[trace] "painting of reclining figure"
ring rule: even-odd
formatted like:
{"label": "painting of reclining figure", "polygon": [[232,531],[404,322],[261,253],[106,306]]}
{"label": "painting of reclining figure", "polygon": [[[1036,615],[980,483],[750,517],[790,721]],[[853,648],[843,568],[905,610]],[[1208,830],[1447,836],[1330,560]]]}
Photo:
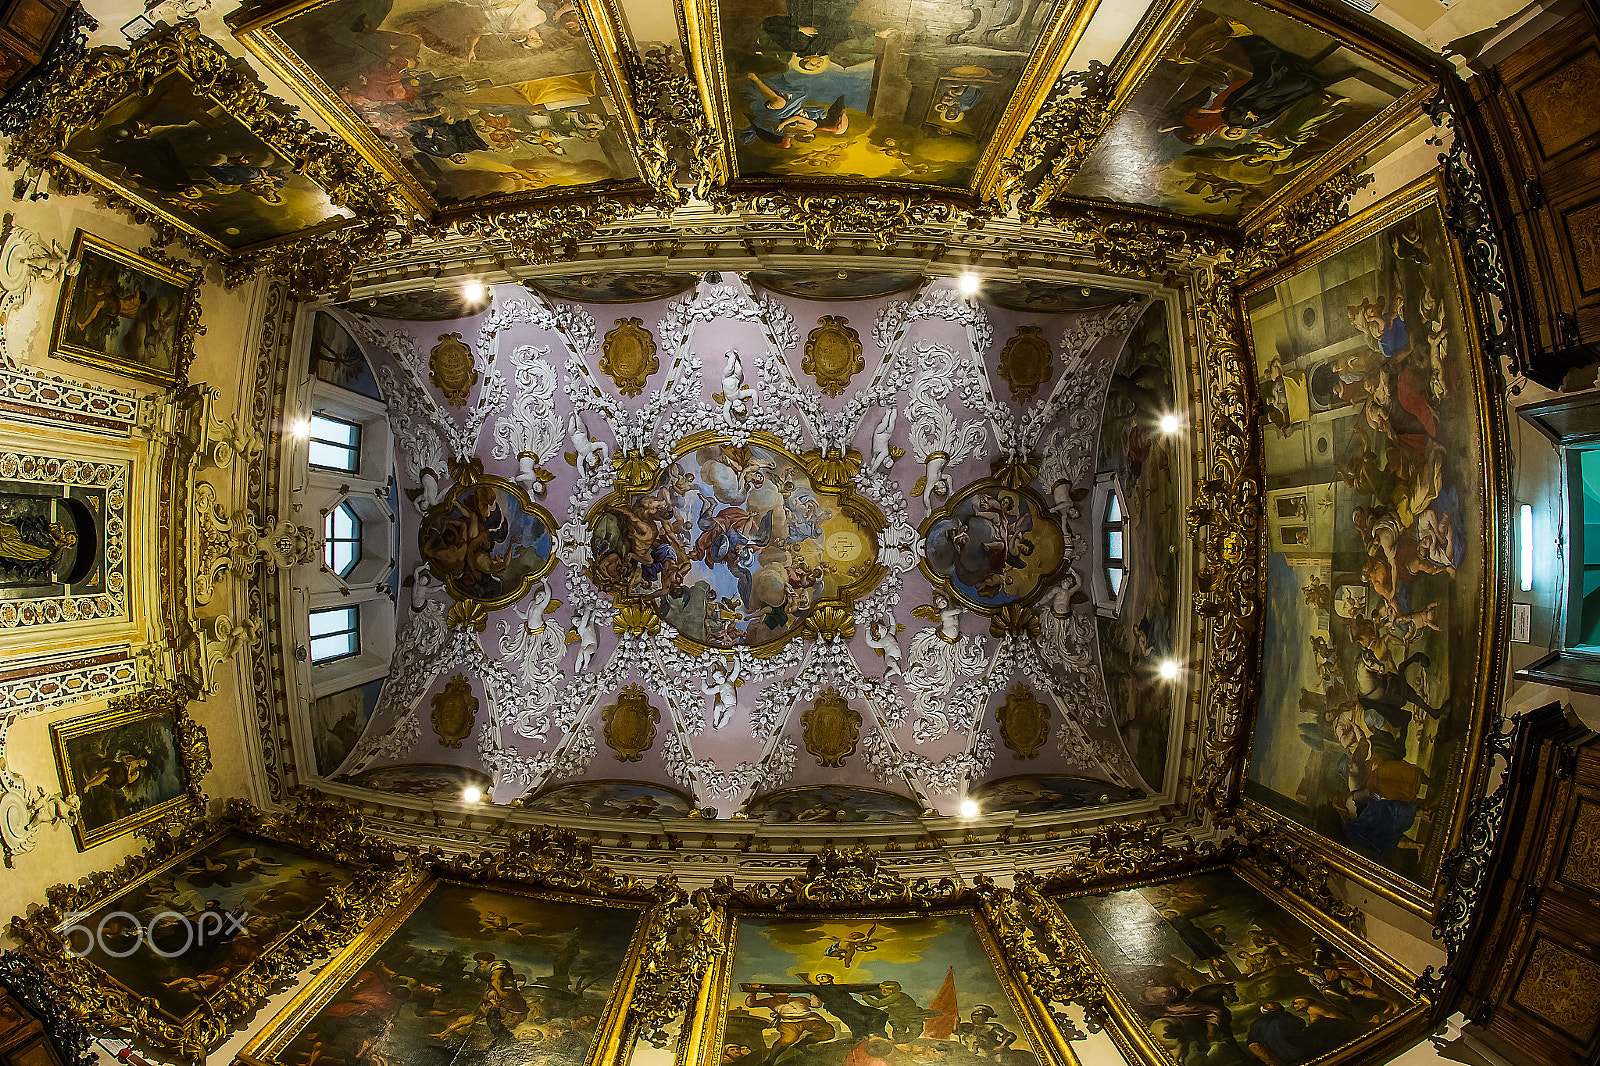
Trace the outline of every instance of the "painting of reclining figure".
{"label": "painting of reclining figure", "polygon": [[1430,895],[1449,841],[1464,777],[1469,773],[1485,610],[1484,399],[1451,247],[1429,185],[1401,195],[1409,201],[1346,229],[1351,242],[1245,296],[1260,385],[1265,478],[1266,594],[1262,685],[1244,795],[1334,846],[1332,857],[1368,880],[1410,889],[1414,903]]}

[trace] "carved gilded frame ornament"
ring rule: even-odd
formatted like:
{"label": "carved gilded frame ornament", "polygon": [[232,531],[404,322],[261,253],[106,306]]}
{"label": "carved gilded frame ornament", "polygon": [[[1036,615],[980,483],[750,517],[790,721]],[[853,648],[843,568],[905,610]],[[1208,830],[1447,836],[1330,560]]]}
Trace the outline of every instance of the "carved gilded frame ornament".
{"label": "carved gilded frame ornament", "polygon": [[[1088,885],[1071,892],[1054,892],[1029,874],[1020,876],[1016,892],[1020,912],[1011,921],[1025,923],[1059,975],[1055,985],[1034,986],[1053,1001],[1081,1003],[1091,1024],[1103,1025],[1128,1062],[1152,1066],[1182,1066],[1181,1062],[1153,1037],[1139,1008],[1130,1003],[1062,910],[1057,900],[1107,892],[1105,884]],[[1248,863],[1183,863],[1180,868],[1147,872],[1119,882],[1116,891],[1169,882],[1197,873],[1229,871],[1308,926],[1314,936],[1384,980],[1405,1004],[1402,1012],[1375,1025],[1371,1031],[1316,1060],[1319,1066],[1338,1066],[1383,1060],[1383,1054],[1408,1045],[1428,1029],[1429,1002],[1411,992],[1416,979],[1377,948],[1311,906],[1295,892],[1276,885]]]}
{"label": "carved gilded frame ornament", "polygon": [[[1505,410],[1496,400],[1497,365],[1485,355],[1481,338],[1496,325],[1487,317],[1491,312],[1468,276],[1461,236],[1446,225],[1444,232],[1467,335],[1461,363],[1469,368],[1473,394],[1470,402],[1478,420],[1482,468],[1466,485],[1493,487],[1481,497],[1483,530],[1474,548],[1482,553],[1478,641],[1469,658],[1477,664],[1462,702],[1471,709],[1459,763],[1450,776],[1460,784],[1449,804],[1438,806],[1433,825],[1446,827],[1441,854],[1448,854],[1463,838],[1474,798],[1480,796],[1492,761],[1483,739],[1501,701],[1506,635],[1504,621],[1509,555],[1510,496],[1503,472],[1506,447]],[[1279,852],[1315,859],[1394,902],[1430,919],[1436,915],[1449,890],[1450,877],[1442,865],[1426,885],[1414,882],[1248,798],[1239,799],[1238,814],[1250,838],[1267,838]],[[1438,171],[1416,181],[1303,246],[1276,271],[1258,273],[1241,292],[1245,296],[1261,292],[1401,220],[1430,209],[1448,217],[1445,183]],[[1264,573],[1265,547],[1260,534],[1260,500],[1255,500],[1256,534],[1252,556]],[[1226,582],[1232,558],[1224,539],[1218,573]],[[1250,735],[1238,732],[1238,717],[1228,741],[1248,749]],[[1249,675],[1259,673],[1259,645],[1251,655]],[[1237,798],[1239,782],[1233,781],[1226,793]],[[1213,786],[1206,795],[1221,796],[1224,790]],[[1217,523],[1219,510],[1211,508],[1210,520]],[[1191,533],[1197,515],[1191,508]],[[1237,764],[1242,776],[1244,751]],[[1257,424],[1252,411],[1248,426]]]}
{"label": "carved gilded frame ornament", "polygon": [[[219,819],[195,821],[170,834],[157,836],[146,850],[72,885],[59,884],[47,890],[48,904],[12,921],[8,931],[40,966],[63,1000],[70,1003],[76,1016],[91,1026],[125,1031],[146,1046],[183,1063],[198,1063],[230,1034],[245,1025],[269,996],[293,986],[295,974],[311,962],[334,952],[404,898],[420,878],[422,870],[413,860],[397,861],[393,846],[367,834],[355,807],[306,790],[296,806],[272,814],[260,812],[241,800],[232,800]],[[134,994],[72,950],[71,925],[127,892],[176,868],[198,852],[230,834],[242,834],[309,853],[317,858],[353,868],[352,876],[318,910],[266,946],[258,956],[204,998],[189,1016],[175,1022],[151,1001]]]}
{"label": "carved gilded frame ornament", "polygon": [[[96,49],[50,99],[46,111],[7,146],[6,166],[48,170],[59,193],[80,193],[103,189],[135,222],[152,227],[162,245],[177,239],[197,254],[217,261],[230,289],[264,271],[284,276],[298,296],[328,291],[348,282],[358,260],[382,247],[395,219],[391,184],[365,164],[350,148],[293,115],[292,108],[268,94],[250,69],[200,34],[193,23],[185,23],[129,50]],[[156,80],[176,72],[278,154],[299,174],[322,188],[333,202],[355,216],[249,247],[231,248],[140,194],[68,156],[63,149],[76,133],[96,127],[107,112],[133,96],[144,94]]]}
{"label": "carved gilded frame ornament", "polygon": [[996,977],[1027,1036],[1043,1054],[1076,1066],[1077,1059],[1041,998],[1024,992],[1054,965],[1030,937],[1008,921],[1010,894],[982,876],[974,889],[946,876],[936,881],[923,877],[908,880],[882,864],[877,854],[863,846],[844,851],[826,848],[811,858],[804,873],[776,883],[758,883],[735,890],[730,879],[720,878],[708,889],[694,893],[695,923],[701,942],[714,945],[711,955],[694,959],[702,978],[695,1008],[684,1024],[676,1061],[679,1066],[713,1066],[719,1059],[730,1001],[738,930],[740,919],[915,919],[933,916],[970,917]]}
{"label": "carved gilded frame ornament", "polygon": [[[422,877],[405,885],[395,905],[356,932],[341,953],[298,991],[288,1005],[251,1038],[235,1058],[248,1066],[264,1066],[282,1061],[278,1057],[430,894],[443,886],[481,886],[506,893],[553,901],[637,911],[641,917],[610,994],[586,1062],[590,1066],[613,1063],[663,1005],[686,1001],[694,982],[683,970],[676,943],[677,920],[674,911],[689,901],[672,876],[661,876],[652,885],[594,864],[590,845],[564,830],[543,828],[513,834],[503,851],[447,857],[436,851],[414,866]],[[713,947],[702,939],[695,942],[699,951],[710,952]]]}
{"label": "carved gilded frame ornament", "polygon": [[145,720],[170,719],[183,791],[169,799],[89,833],[80,823],[73,823],[74,836],[80,852],[135,831],[158,832],[161,826],[180,826],[205,815],[208,801],[199,784],[212,767],[207,731],[187,714],[185,696],[177,690],[154,689],[111,700],[105,710],[50,725],[50,734],[64,797],[79,795],[68,742],[77,737]]}

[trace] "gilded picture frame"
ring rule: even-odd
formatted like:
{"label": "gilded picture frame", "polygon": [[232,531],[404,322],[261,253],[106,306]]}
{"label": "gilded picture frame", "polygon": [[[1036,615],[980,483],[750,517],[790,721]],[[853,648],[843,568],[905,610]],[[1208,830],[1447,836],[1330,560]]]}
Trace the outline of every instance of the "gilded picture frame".
{"label": "gilded picture frame", "polygon": [[[368,74],[329,67],[322,56],[307,57],[285,36],[296,17],[324,8],[315,18],[328,17],[340,0],[290,0],[249,5],[225,17],[236,39],[296,93],[362,159],[392,182],[409,207],[441,222],[485,209],[528,208],[605,188],[608,193],[659,195],[649,182],[654,163],[643,140],[640,118],[624,68],[627,45],[619,16],[610,3],[582,0],[572,7],[588,69],[537,70],[534,80],[506,84],[498,79],[496,63],[477,56],[477,41],[463,52],[445,29],[421,28],[469,79],[486,83],[468,92],[495,91],[543,81],[589,79],[591,102],[602,97],[615,103],[624,154],[634,173],[571,181],[533,170],[531,187],[458,196],[440,191],[453,186],[437,180],[452,173],[441,164],[421,168],[409,165],[404,153],[377,131],[385,122],[369,123],[356,111],[384,107],[382,98],[364,99],[351,90]],[[460,167],[479,154],[506,156],[484,172],[508,169],[511,148],[523,140],[514,121],[480,129],[474,139],[462,128],[454,146],[465,150],[440,157]],[[343,28],[331,34],[312,34],[343,53],[362,51],[355,42],[340,39]],[[523,46],[530,55],[541,49],[541,32],[527,26]],[[443,140],[445,130],[432,135],[420,130],[418,145]],[[433,82],[439,92],[449,92],[450,76]],[[348,85],[328,83],[336,70],[345,74]],[[433,72],[413,58],[421,77],[432,80]],[[357,36],[387,33],[377,27],[364,27]],[[374,54],[385,50],[382,42],[366,45]]]}
{"label": "gilded picture frame", "polygon": [[[1338,13],[1294,7],[1276,0],[1246,0],[1248,4],[1305,31],[1316,33],[1394,76],[1411,82],[1409,88],[1329,149],[1235,219],[1219,221],[1248,230],[1379,145],[1422,113],[1423,104],[1436,94],[1438,73],[1418,54],[1405,51],[1391,38],[1386,44],[1359,30]],[[1053,202],[1060,208],[1113,206],[1106,200],[1085,195],[1082,187],[1075,188],[1082,169],[1113,132],[1117,116],[1136,117],[1128,107],[1206,0],[1166,0],[1153,5],[1109,70],[1109,101],[1103,114],[1113,117],[1092,144],[1070,143],[1078,158],[1049,176],[1035,203]],[[1113,198],[1124,206],[1201,223],[1217,221],[1122,196]]]}
{"label": "gilded picture frame", "polygon": [[50,735],[63,795],[80,801],[80,819],[72,826],[78,850],[82,852],[158,821],[185,820],[205,814],[205,798],[198,784],[211,767],[207,732],[187,715],[184,698],[174,691],[156,690],[114,699],[105,709],[77,718],[51,724]]}
{"label": "gilded picture frame", "polygon": [[[137,254],[80,229],[75,234],[69,260],[78,268],[67,273],[61,289],[51,340],[52,355],[164,386],[185,385],[197,335],[203,332],[198,294],[200,275],[199,269],[149,248]],[[122,291],[132,285],[135,296],[130,298]],[[128,306],[135,297],[138,306]]]}
{"label": "gilded picture frame", "polygon": [[[175,1061],[195,1064],[250,1018],[269,995],[292,986],[293,975],[314,959],[330,954],[400,901],[422,875],[416,863],[396,861],[393,847],[365,834],[356,809],[322,797],[267,815],[236,799],[219,819],[193,821],[115,867],[74,884],[49,888],[47,905],[13,921],[9,931],[86,1022],[129,1032],[136,1041]],[[192,907],[196,891],[207,898],[204,910]]]}
{"label": "gilded picture frame", "polygon": [[[997,1040],[1017,1053],[1031,1046],[1042,1062],[1079,1063],[1048,1007],[1027,991],[1026,976],[1016,971],[1009,937],[1005,953],[986,900],[951,883],[908,882],[880,869],[864,848],[843,854],[830,849],[814,861],[808,876],[722,895],[706,930],[712,942],[726,946],[706,973],[700,1007],[687,1022],[677,1051],[677,1066],[711,1066],[728,1061],[729,1046],[748,1048],[750,1064],[771,1053],[762,1034],[775,1029],[785,1047],[795,1042],[770,1003],[755,1006],[773,1011],[773,1023],[762,1028],[758,1017],[739,1017],[738,1033],[730,1023],[757,997],[815,996],[818,987],[827,1000],[821,1008],[813,1004],[806,1032],[823,1041],[822,1026],[870,1050],[873,1039],[925,1043],[979,1062],[974,1046]],[[798,980],[755,983],[744,979],[778,950],[770,945],[760,961],[742,961],[741,928],[787,948],[799,967],[805,938],[815,931],[813,948],[833,939],[832,949],[811,952],[833,971],[866,973],[865,983],[834,979],[834,974],[790,972]],[[943,938],[970,951],[950,958],[949,975],[917,984],[919,962]],[[892,943],[887,965],[870,954],[902,932],[917,942],[910,949]],[[993,986],[976,989],[983,1002],[974,1000],[974,958],[985,960]],[[795,930],[773,938],[768,931],[780,926]],[[954,982],[955,964],[963,963],[963,982]],[[946,969],[943,955],[933,964],[934,971]],[[926,1027],[937,1024],[943,1036],[930,1034]],[[752,1037],[761,1040],[761,1049],[748,1046]],[[849,1051],[849,1041],[838,1049],[841,1056]]]}
{"label": "gilded picture frame", "polygon": [[[581,1058],[569,1058],[562,1066],[595,1066],[616,1061],[639,1025],[627,1008],[641,977],[648,944],[663,933],[662,899],[653,899],[635,882],[615,881],[608,892],[602,878],[584,879],[576,892],[549,887],[560,879],[491,875],[488,881],[460,879],[441,866],[383,918],[363,929],[337,957],[301,988],[289,1004],[242,1047],[234,1062],[252,1066],[267,1066],[294,1061],[286,1057],[299,1039],[337,1043],[342,1035],[328,1023],[337,1016],[341,994],[377,973],[393,973],[380,953],[398,936],[403,944],[419,943],[412,928],[433,920],[452,921],[458,916],[460,900],[486,896],[503,900],[506,914],[477,910],[480,923],[495,919],[540,921],[550,914],[572,914],[574,908],[631,912],[635,916],[633,929],[626,934],[626,952],[618,963],[598,1017],[591,1015],[593,1035]],[[550,1002],[558,998],[553,982],[515,974],[521,1017],[504,1002],[494,1005],[496,1023],[515,1033],[533,1010],[521,993]],[[490,931],[487,924],[473,940],[454,950],[463,955],[474,946],[490,949],[473,953],[481,970],[485,953],[498,963],[525,964],[526,957],[515,949],[516,929]],[[470,1006],[461,1011],[441,1010],[437,1014],[456,1016],[445,1037],[446,1044],[460,1026],[458,1045],[486,1037],[482,999],[476,1015]],[[421,978],[421,989],[440,988],[431,994],[448,1000],[457,991],[431,972]],[[483,986],[473,981],[472,999],[486,995]],[[546,1039],[543,1030],[532,1038]],[[407,974],[407,987],[416,975]],[[432,1023],[445,1027],[447,1019]]]}
{"label": "gilded picture frame", "polygon": [[[1366,980],[1382,981],[1381,995],[1395,1009],[1364,1032],[1354,1035],[1331,1051],[1303,1060],[1321,1066],[1380,1061],[1384,1052],[1407,1046],[1429,1029],[1428,1014],[1431,1004],[1413,991],[1416,978],[1368,942],[1334,922],[1293,893],[1277,889],[1269,879],[1247,863],[1215,864],[1129,880],[1119,878],[1116,889],[1090,885],[1064,894],[1033,897],[1028,920],[1050,929],[1060,948],[1072,957],[1056,961],[1071,964],[1090,1016],[1109,1019],[1108,1033],[1128,1061],[1146,1066],[1182,1066],[1182,1060],[1154,1034],[1108,964],[1101,959],[1069,914],[1074,901],[1171,885],[1192,879],[1231,875],[1307,931],[1310,942],[1322,945],[1328,954],[1315,965],[1338,966],[1349,972],[1358,968]],[[1265,988],[1261,1002],[1290,995]],[[1139,931],[1125,923],[1119,934],[1135,938]],[[1127,984],[1132,971],[1120,977]],[[1250,980],[1248,973],[1233,982]],[[1289,1012],[1278,1002],[1279,1014]],[[1224,1019],[1232,1012],[1222,1007]]]}
{"label": "gilded picture frame", "polygon": [[[1264,355],[1264,310],[1281,284],[1336,257],[1366,252],[1388,268],[1392,291],[1340,303],[1384,358],[1375,367],[1394,380],[1361,398],[1358,394],[1373,379],[1350,363],[1326,400],[1329,439],[1351,410],[1362,431],[1330,448],[1332,516],[1343,516],[1346,496],[1367,494],[1372,506],[1351,508],[1368,516],[1357,541],[1337,529],[1325,576],[1313,556],[1325,547],[1314,523],[1294,518],[1302,504],[1277,499],[1291,488],[1265,493],[1259,561],[1266,622],[1261,643],[1262,682],[1244,748],[1240,809],[1247,822],[1283,833],[1353,880],[1424,917],[1433,918],[1447,886],[1440,859],[1461,841],[1469,808],[1487,770],[1483,733],[1499,702],[1503,681],[1495,667],[1505,652],[1504,611],[1510,500],[1503,481],[1505,416],[1494,395],[1482,346],[1482,302],[1469,281],[1462,248],[1445,223],[1445,192],[1437,172],[1412,183],[1303,247],[1277,270],[1253,278],[1241,292],[1246,330],[1257,374],[1270,374],[1257,418],[1264,476],[1272,478],[1287,435],[1298,431],[1300,411],[1317,405],[1318,380],[1280,382],[1300,350],[1280,340]],[[1307,630],[1306,610],[1328,585],[1328,602],[1320,607],[1333,680],[1321,695],[1308,688],[1299,712],[1321,711],[1300,733],[1324,728],[1344,741],[1366,739],[1366,795],[1350,794],[1359,811],[1341,823],[1341,839],[1288,812],[1262,788],[1263,755],[1290,716],[1272,690],[1273,616],[1282,614],[1284,561],[1312,591],[1299,590],[1295,634]],[[1373,842],[1382,831],[1349,832],[1375,798],[1389,806],[1408,802],[1427,816],[1407,823],[1428,836],[1415,845],[1383,836],[1401,851],[1414,850],[1415,877]],[[1434,345],[1434,378],[1418,377],[1409,392],[1398,376],[1416,360],[1387,351],[1403,343],[1395,319],[1412,315],[1413,353]],[[1425,543],[1442,545],[1438,563],[1428,547],[1411,555],[1430,513],[1449,529]],[[1389,460],[1417,450],[1432,456],[1450,434],[1437,460],[1412,472]],[[1416,507],[1410,526],[1387,511],[1403,489]],[[1419,402],[1417,396],[1447,396],[1464,384],[1471,392],[1447,407],[1442,398]],[[1392,493],[1380,493],[1373,478],[1393,477],[1394,466],[1402,470]],[[1360,437],[1376,442],[1361,455],[1339,448]],[[1451,626],[1470,655],[1449,657]],[[1401,589],[1414,589],[1416,614],[1406,615]],[[1438,430],[1403,426],[1409,412]],[[1358,574],[1339,562],[1354,549]],[[1383,467],[1372,459],[1372,446],[1384,448]],[[1415,759],[1407,737],[1419,734]],[[1354,271],[1342,260],[1330,269]]]}

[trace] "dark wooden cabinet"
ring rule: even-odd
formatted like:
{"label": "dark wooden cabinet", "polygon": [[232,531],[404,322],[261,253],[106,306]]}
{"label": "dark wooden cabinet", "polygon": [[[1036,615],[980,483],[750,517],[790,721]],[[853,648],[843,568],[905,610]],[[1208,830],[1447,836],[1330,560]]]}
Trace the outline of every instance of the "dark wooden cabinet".
{"label": "dark wooden cabinet", "polygon": [[18,1000],[0,986],[0,1066],[63,1066],[41,1022]]}
{"label": "dark wooden cabinet", "polygon": [[0,96],[6,94],[26,77],[42,59],[72,5],[71,0],[0,0]]}
{"label": "dark wooden cabinet", "polygon": [[1555,706],[1540,711],[1519,730],[1504,821],[1480,901],[1481,911],[1466,948],[1465,1000],[1459,1005],[1491,1045],[1501,1045],[1513,1058],[1548,1064],[1589,1064],[1600,1058],[1600,736],[1569,723]]}

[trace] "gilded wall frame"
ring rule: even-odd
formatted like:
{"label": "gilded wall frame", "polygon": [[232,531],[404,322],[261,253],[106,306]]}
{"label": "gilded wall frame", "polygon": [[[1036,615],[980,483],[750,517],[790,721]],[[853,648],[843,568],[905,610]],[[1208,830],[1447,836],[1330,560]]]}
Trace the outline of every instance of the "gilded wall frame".
{"label": "gilded wall frame", "polygon": [[[1280,890],[1247,863],[1214,865],[1128,881],[1120,881],[1114,892],[1124,892],[1210,874],[1231,873],[1308,929],[1312,940],[1351,960],[1387,985],[1386,996],[1404,1007],[1333,1051],[1306,1061],[1325,1066],[1381,1061],[1383,1054],[1410,1043],[1427,1030],[1430,1004],[1412,991],[1416,979],[1390,958],[1304,902],[1299,896]],[[1029,920],[1050,930],[1071,959],[1064,960],[1085,982],[1085,1005],[1091,1015],[1109,1018],[1109,1034],[1128,1061],[1149,1066],[1182,1066],[1182,1062],[1152,1035],[1138,1009],[1116,985],[1110,972],[1063,910],[1062,901],[1107,894],[1103,886],[1088,886],[1063,895],[1035,896],[1029,909]]]}
{"label": "gilded wall frame", "polygon": [[[1409,641],[1392,659],[1408,683],[1420,680],[1422,701],[1407,700],[1395,710],[1405,709],[1408,717],[1401,739],[1431,721],[1460,728],[1459,749],[1430,775],[1435,783],[1455,790],[1447,799],[1430,791],[1420,802],[1431,808],[1426,855],[1435,857],[1433,874],[1412,879],[1255,798],[1241,794],[1240,807],[1246,822],[1281,832],[1348,877],[1424,917],[1433,918],[1446,887],[1444,872],[1436,861],[1459,843],[1473,798],[1479,794],[1486,767],[1483,731],[1499,704],[1501,683],[1497,668],[1505,654],[1504,608],[1508,542],[1509,500],[1502,478],[1505,437],[1504,412],[1492,393],[1481,343],[1484,309],[1468,278],[1461,247],[1443,223],[1445,193],[1437,173],[1415,182],[1306,245],[1276,271],[1253,278],[1241,293],[1252,353],[1258,348],[1261,322],[1252,323],[1251,300],[1265,299],[1274,287],[1382,233],[1389,242],[1410,232],[1417,233],[1419,250],[1428,233],[1439,233],[1447,263],[1433,265],[1453,282],[1462,331],[1461,344],[1451,356],[1472,391],[1449,408],[1437,400],[1439,426],[1467,411],[1477,420],[1474,443],[1481,455],[1481,468],[1459,472],[1456,497],[1476,503],[1482,529],[1466,529],[1461,539],[1463,556],[1470,550],[1481,573],[1467,591],[1476,598],[1476,627],[1469,626],[1466,639],[1477,641],[1468,657],[1470,682],[1460,693],[1453,684],[1442,705],[1434,708],[1428,695],[1426,675],[1417,675]],[[1264,527],[1259,552],[1263,607],[1267,607],[1270,556],[1283,554],[1283,531]],[[1243,791],[1248,791],[1252,757],[1263,732],[1263,705],[1269,697],[1263,682],[1245,744],[1248,755],[1241,772]],[[1394,537],[1395,548],[1383,553],[1379,520],[1375,518],[1368,555],[1375,567],[1385,561],[1385,554],[1403,558],[1405,526]],[[1265,448],[1278,431],[1264,399],[1258,448]],[[1442,329],[1417,330],[1430,344],[1455,331],[1446,324]],[[1422,256],[1393,243],[1396,277],[1404,254]],[[1377,707],[1360,703],[1371,736]],[[1274,500],[1265,498],[1263,526],[1273,526]],[[1429,288],[1423,298],[1449,305]],[[1414,293],[1405,297],[1407,311],[1418,306]],[[1374,577],[1369,600],[1382,598]],[[1262,670],[1266,670],[1267,641],[1262,638]],[[1381,361],[1386,374],[1390,359],[1400,364],[1398,355]],[[1263,465],[1263,477],[1271,477],[1270,460]],[[1413,640],[1429,637],[1425,629],[1418,629]],[[1367,304],[1348,308],[1352,317]],[[1375,763],[1378,749],[1374,747],[1367,758]],[[1336,632],[1330,626],[1329,642],[1334,644]],[[1413,578],[1426,578],[1432,573],[1413,573]],[[1400,564],[1388,559],[1398,574]],[[1257,370],[1264,357],[1256,355]],[[1419,855],[1418,864],[1431,860]]]}
{"label": "gilded wall frame", "polygon": [[[78,848],[82,852],[155,822],[196,817],[205,813],[205,798],[198,784],[210,768],[210,752],[205,730],[188,717],[183,697],[175,692],[157,690],[114,699],[105,709],[74,719],[52,723],[50,733],[63,795],[78,798],[84,812],[72,827]],[[156,764],[162,767],[153,784],[135,791],[136,800],[129,802],[123,793],[145,774],[156,773]],[[100,804],[99,790],[119,793]],[[158,790],[153,798],[141,794],[150,786]],[[96,808],[104,809],[104,817],[95,817]],[[136,809],[126,809],[133,803],[143,803]]]}
{"label": "gilded wall frame", "polygon": [[[1407,92],[1239,218],[1237,229],[1250,231],[1272,216],[1280,207],[1297,199],[1379,145],[1423,112],[1423,104],[1437,94],[1437,73],[1417,58],[1364,37],[1337,15],[1278,0],[1248,0],[1252,4],[1333,38],[1338,44],[1414,82]],[[1202,0],[1157,0],[1109,70],[1111,88],[1105,113],[1114,116],[1122,114]],[[1063,193],[1077,172],[1074,164],[1067,178],[1043,189],[1036,202],[1050,200],[1060,208],[1112,207],[1108,201],[1086,199]],[[1134,209],[1203,224],[1208,220],[1186,216],[1167,209],[1134,204]],[[1088,159],[1099,145],[1098,138],[1075,163]]]}
{"label": "gilded wall frame", "polygon": [[[401,904],[362,930],[337,957],[301,988],[288,1005],[250,1040],[238,1054],[234,1062],[257,1066],[291,1062],[284,1054],[333,1001],[350,980],[371,972],[368,963],[435,894],[450,891],[483,893],[529,901],[526,906],[551,905],[617,909],[636,912],[637,919],[600,1016],[594,1022],[595,1035],[584,1060],[585,1066],[613,1063],[631,1043],[639,1021],[626,1009],[636,986],[640,985],[648,941],[662,933],[664,901],[637,890],[638,883],[600,877],[569,880],[577,892],[562,891],[546,885],[563,883],[557,878],[492,875],[486,883],[477,877],[467,880],[449,876],[450,870],[441,866],[439,875],[417,886]],[[464,1039],[482,1035],[484,1018],[478,1017]],[[528,983],[520,986],[531,996],[541,987],[530,973]],[[485,946],[477,941],[465,941],[466,948]],[[499,941],[487,942],[491,954]],[[463,1020],[472,1019],[470,1009]]]}
{"label": "gilded wall frame", "polygon": [[[237,40],[286,84],[362,159],[392,182],[407,205],[438,222],[473,214],[485,209],[533,208],[552,199],[564,203],[576,195],[596,193],[596,184],[555,186],[529,193],[518,192],[495,194],[454,204],[439,200],[406,166],[397,153],[364,122],[334,86],[329,86],[274,28],[313,8],[328,6],[328,0],[285,0],[246,6],[228,15],[225,20]],[[653,191],[644,178],[652,172],[641,144],[641,122],[624,68],[627,45],[624,30],[612,5],[602,0],[581,0],[573,6],[581,22],[586,45],[607,93],[617,105],[629,154],[641,178],[604,184],[605,190],[648,194]]]}
{"label": "gilded wall frame", "polygon": [[[51,342],[51,352],[58,357],[165,386],[186,384],[188,368],[193,359],[196,335],[204,332],[198,295],[200,277],[198,269],[148,248],[141,254],[128,251],[79,228],[75,235],[69,259],[79,269],[68,273],[61,289]],[[84,343],[83,306],[95,301],[89,312],[111,310],[104,305],[112,293],[95,294],[87,291],[92,276],[104,273],[104,267],[119,267],[142,275],[142,291],[152,284],[169,286],[180,291],[182,299],[172,314],[168,357],[171,366],[150,365],[130,355],[124,342],[121,353],[97,349]],[[161,313],[158,301],[163,297],[145,292],[142,305],[130,317],[136,327],[142,323],[142,316],[154,305],[154,314]],[[87,261],[90,255],[102,261],[99,265]]]}
{"label": "gilded wall frame", "polygon": [[[270,994],[291,986],[292,976],[308,963],[342,947],[359,928],[374,921],[403,898],[420,876],[414,862],[396,862],[393,847],[364,834],[355,809],[320,797],[275,814],[264,814],[235,799],[220,819],[191,822],[175,834],[155,836],[148,849],[75,885],[56,885],[47,891],[48,905],[12,922],[9,930],[86,1023],[130,1032],[136,1041],[180,1062],[195,1064],[249,1019]],[[257,953],[216,984],[195,966],[192,1010],[180,1017],[169,1013],[160,1001],[128,988],[90,959],[84,937],[126,936],[131,925],[137,929],[130,952],[120,940],[115,946],[123,957],[152,950],[142,939],[161,915],[130,914],[141,900],[165,907],[162,885],[179,877],[199,858],[198,875],[223,876],[209,891],[220,895],[246,871],[262,845],[321,869],[326,880],[328,867],[349,871],[345,880],[328,888],[327,896],[286,928],[236,930],[219,920],[210,929],[252,937]],[[269,915],[302,888],[290,879],[276,889],[282,894],[264,910]],[[205,929],[197,915],[174,911],[190,920],[190,929]],[[228,845],[215,864],[201,853]],[[226,945],[208,961],[227,963]]]}

